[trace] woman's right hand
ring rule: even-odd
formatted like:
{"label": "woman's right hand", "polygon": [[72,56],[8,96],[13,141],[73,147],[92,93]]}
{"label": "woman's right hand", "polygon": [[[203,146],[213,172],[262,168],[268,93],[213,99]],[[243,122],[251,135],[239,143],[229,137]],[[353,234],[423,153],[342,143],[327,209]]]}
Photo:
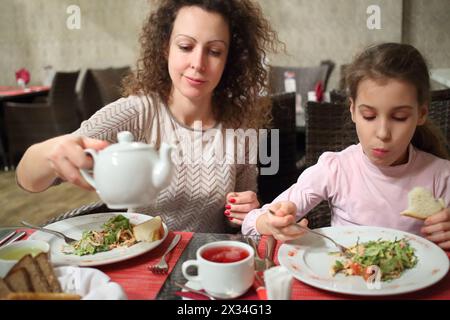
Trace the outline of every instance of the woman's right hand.
{"label": "woman's right hand", "polygon": [[[282,241],[292,240],[301,237],[306,231],[300,230],[292,225],[296,220],[296,216],[297,208],[294,202],[288,201],[282,201],[270,205],[270,209],[276,214],[274,215],[267,213],[261,216],[256,222],[261,227],[257,229],[262,229],[266,231],[261,233],[265,234],[269,234],[273,235],[275,239]],[[307,228],[308,221],[306,219],[302,219],[299,224]],[[262,221],[258,221],[258,220],[262,219]]]}
{"label": "woman's right hand", "polygon": [[103,149],[110,144],[106,141],[68,134],[51,139],[44,142],[45,146],[45,157],[49,165],[55,176],[87,190],[93,190],[93,187],[86,182],[82,177],[79,170],[80,168],[89,169],[93,167],[93,162],[91,157],[84,152],[84,149],[90,148],[92,149],[99,150]]}

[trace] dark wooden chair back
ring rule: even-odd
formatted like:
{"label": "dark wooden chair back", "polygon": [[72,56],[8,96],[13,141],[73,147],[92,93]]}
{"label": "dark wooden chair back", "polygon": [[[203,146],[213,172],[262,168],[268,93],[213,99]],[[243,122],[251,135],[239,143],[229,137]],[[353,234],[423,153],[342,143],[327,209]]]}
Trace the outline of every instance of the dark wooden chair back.
{"label": "dark wooden chair back", "polygon": [[[273,175],[259,175],[258,180],[258,195],[262,203],[269,203],[277,196],[292,185],[298,179],[298,172],[296,166],[296,142],[295,119],[295,102],[296,100],[295,93],[289,93],[275,94],[271,96],[272,106],[272,114],[273,120],[272,125],[272,129],[269,129],[267,150],[271,150],[272,143],[278,143],[279,157],[279,163],[278,172]],[[279,142],[272,139],[274,132],[273,130],[278,130],[279,138]],[[259,169],[269,166],[258,162]],[[273,159],[276,155],[270,155]]]}

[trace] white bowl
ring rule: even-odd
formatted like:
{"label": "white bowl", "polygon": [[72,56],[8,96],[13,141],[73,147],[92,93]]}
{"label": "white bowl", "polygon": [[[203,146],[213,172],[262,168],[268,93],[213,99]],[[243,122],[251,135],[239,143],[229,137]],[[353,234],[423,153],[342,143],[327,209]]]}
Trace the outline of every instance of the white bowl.
{"label": "white bowl", "polygon": [[0,249],[0,277],[4,277],[9,271],[21,258],[27,254],[31,254],[33,257],[42,252],[49,252],[50,247],[48,243],[43,241],[37,240],[21,240],[2,247]]}

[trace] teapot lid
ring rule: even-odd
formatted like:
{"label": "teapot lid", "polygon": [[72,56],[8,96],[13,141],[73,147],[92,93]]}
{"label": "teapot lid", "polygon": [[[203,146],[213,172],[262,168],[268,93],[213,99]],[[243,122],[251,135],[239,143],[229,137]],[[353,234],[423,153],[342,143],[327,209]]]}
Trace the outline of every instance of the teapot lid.
{"label": "teapot lid", "polygon": [[134,141],[134,138],[132,133],[128,131],[122,131],[117,134],[118,142],[119,143],[113,144],[111,145],[104,150],[104,151],[109,152],[117,152],[128,151],[139,150],[150,149],[150,145],[140,142],[138,142]]}

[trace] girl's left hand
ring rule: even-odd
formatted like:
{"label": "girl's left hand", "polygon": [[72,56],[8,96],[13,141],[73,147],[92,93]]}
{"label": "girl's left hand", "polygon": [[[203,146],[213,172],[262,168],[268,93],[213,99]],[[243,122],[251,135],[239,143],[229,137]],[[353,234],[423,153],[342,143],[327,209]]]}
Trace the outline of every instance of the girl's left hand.
{"label": "girl's left hand", "polygon": [[243,192],[231,192],[226,195],[226,201],[225,209],[224,213],[231,222],[240,225],[242,225],[244,219],[248,212],[252,210],[260,207],[259,201],[258,201],[256,193],[252,191],[245,191]]}
{"label": "girl's left hand", "polygon": [[435,242],[439,246],[444,249],[450,249],[450,208],[447,208],[427,218],[424,222],[424,226],[421,231],[429,241]]}

